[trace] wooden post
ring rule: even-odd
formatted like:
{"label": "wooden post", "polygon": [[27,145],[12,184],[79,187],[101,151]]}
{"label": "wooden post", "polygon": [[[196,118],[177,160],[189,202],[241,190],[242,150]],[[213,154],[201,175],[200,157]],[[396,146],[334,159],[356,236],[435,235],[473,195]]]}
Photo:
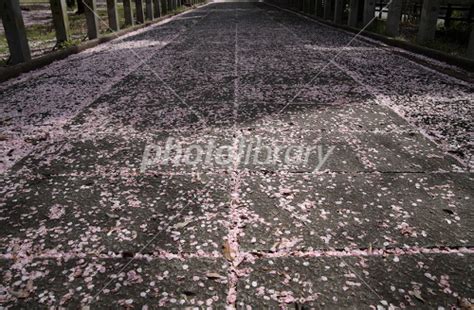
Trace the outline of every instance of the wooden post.
{"label": "wooden post", "polygon": [[473,59],[474,61],[474,23],[472,23],[471,26],[471,31],[468,45],[467,54],[467,58]]}
{"label": "wooden post", "polygon": [[364,7],[363,22],[364,26],[365,26],[370,23],[375,16],[375,0],[364,0]]}
{"label": "wooden post", "polygon": [[452,6],[449,2],[446,9],[446,13],[444,23],[445,28],[449,28],[451,24],[451,18],[453,11]]}
{"label": "wooden post", "polygon": [[128,25],[133,26],[134,24],[133,12],[132,9],[131,0],[123,0],[124,12],[125,21],[125,25]]}
{"label": "wooden post", "polygon": [[358,25],[358,16],[359,4],[359,0],[350,0],[349,10],[348,25],[348,26],[353,27],[357,27]]}
{"label": "wooden post", "polygon": [[154,16],[156,18],[161,17],[161,1],[159,0],[153,0]]}
{"label": "wooden post", "polygon": [[67,12],[67,5],[65,0],[50,0],[50,7],[52,12],[53,24],[54,25],[57,42],[59,43],[70,40],[70,34],[68,17]]}
{"label": "wooden post", "polygon": [[332,0],[325,0],[324,9],[324,14],[323,18],[327,20],[327,19],[331,19]]}
{"label": "wooden post", "polygon": [[440,7],[440,0],[424,0],[421,15],[417,37],[417,43],[424,44],[430,41],[434,40],[435,36],[436,29],[438,16]]}
{"label": "wooden post", "polygon": [[414,21],[415,19],[418,23],[419,21],[418,6],[415,2],[413,9],[413,13]]}
{"label": "wooden post", "polygon": [[143,0],[135,0],[136,6],[136,17],[137,23],[141,24],[144,23],[145,18],[144,14],[143,5]]}
{"label": "wooden post", "polygon": [[31,54],[27,39],[23,20],[19,3],[19,0],[0,0],[0,13],[10,53],[10,63],[15,64],[27,61],[31,59]]}
{"label": "wooden post", "polygon": [[310,11],[309,14],[311,15],[315,15],[315,0],[310,0],[309,11]]}
{"label": "wooden post", "polygon": [[96,0],[83,0],[84,2],[85,8],[85,12],[87,28],[87,33],[88,37],[90,40],[98,38],[99,34],[99,22],[97,14],[96,4]]}
{"label": "wooden post", "polygon": [[162,15],[166,15],[168,12],[167,0],[160,0],[162,5]]}
{"label": "wooden post", "polygon": [[149,20],[153,20],[154,16],[153,15],[153,0],[145,0],[145,9],[146,19]]}
{"label": "wooden post", "polygon": [[378,13],[379,19],[382,19],[383,15],[382,16],[383,12],[384,4],[382,0],[381,0],[378,5],[379,9],[379,15]]}
{"label": "wooden post", "polygon": [[399,36],[399,28],[402,11],[402,0],[392,0],[392,1],[388,8],[388,14],[386,24],[386,34],[389,36],[395,37]]}
{"label": "wooden post", "polygon": [[120,29],[118,17],[117,4],[117,0],[107,0],[107,5],[108,23],[111,30],[117,31]]}
{"label": "wooden post", "polygon": [[334,23],[341,24],[342,22],[344,6],[344,0],[335,0],[334,17]]}
{"label": "wooden post", "polygon": [[322,0],[316,0],[315,16],[322,16],[323,9]]}

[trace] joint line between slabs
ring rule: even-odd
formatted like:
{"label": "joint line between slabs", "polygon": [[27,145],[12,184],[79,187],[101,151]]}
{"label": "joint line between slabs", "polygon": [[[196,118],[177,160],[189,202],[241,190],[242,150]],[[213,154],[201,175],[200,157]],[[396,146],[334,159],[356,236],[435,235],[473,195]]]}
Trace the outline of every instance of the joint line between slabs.
{"label": "joint line between slabs", "polygon": [[[232,170],[232,176],[230,190],[230,205],[228,217],[228,231],[226,243],[229,249],[231,261],[228,261],[229,266],[227,271],[228,289],[226,298],[226,302],[230,308],[235,308],[236,297],[237,293],[236,290],[239,277],[236,272],[237,266],[234,266],[236,258],[240,256],[240,248],[238,240],[240,232],[239,215],[236,209],[236,203],[238,203],[240,194],[241,178],[242,172],[238,169],[239,161],[239,137],[241,134],[237,129],[237,124],[239,104],[239,72],[238,68],[239,64],[238,49],[239,51],[238,36],[238,11],[236,8],[234,11],[235,26],[234,63],[234,102],[233,106],[234,130],[234,136],[232,148],[233,165]],[[224,257],[228,259],[230,257]]]}
{"label": "joint line between slabs", "polygon": [[[172,220],[169,222],[150,239],[138,252],[138,254],[142,253],[147,247],[151,245],[160,234],[168,228],[173,221]],[[104,286],[95,294],[87,304],[87,305],[91,305],[97,298],[112,282],[116,281],[116,278],[111,278],[110,280],[106,282]],[[118,272],[115,272],[115,275],[118,275],[124,271],[131,263],[137,259],[137,255],[134,255],[124,266],[120,268]],[[191,205],[191,201],[190,201],[180,209],[177,213],[175,218],[179,216]]]}
{"label": "joint line between slabs", "polygon": [[[304,258],[318,258],[323,259],[327,258],[348,257],[378,257],[393,256],[428,255],[474,255],[474,246],[450,246],[428,247],[410,246],[406,248],[358,248],[345,250],[341,249],[323,249],[304,252],[306,251],[277,250],[273,252],[269,251],[257,251],[247,250],[238,252],[244,257],[252,256],[256,260],[297,257]],[[225,258],[216,252],[207,252],[201,253],[197,252],[171,252],[164,250],[158,250],[154,253],[140,253],[138,252],[134,254],[135,260],[160,259],[173,259],[184,260],[200,258],[211,259]],[[116,253],[112,254],[102,253],[98,254],[70,252],[59,252],[52,250],[47,250],[43,252],[22,256],[29,259],[57,259],[63,257],[68,257],[74,259],[94,258],[108,260],[112,260],[127,259],[120,254]],[[17,259],[10,253],[0,253],[0,259],[13,261]]]}

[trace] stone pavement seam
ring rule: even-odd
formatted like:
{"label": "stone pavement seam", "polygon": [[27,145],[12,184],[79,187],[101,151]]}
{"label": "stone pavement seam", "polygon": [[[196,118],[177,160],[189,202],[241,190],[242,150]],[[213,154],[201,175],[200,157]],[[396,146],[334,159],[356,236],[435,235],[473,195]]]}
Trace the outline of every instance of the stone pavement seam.
{"label": "stone pavement seam", "polygon": [[[173,221],[171,221],[160,230],[141,248],[138,253],[140,253],[143,251],[155,241],[157,237],[169,227],[172,222]],[[89,307],[94,301],[112,282],[116,281],[117,280],[113,277],[103,285],[97,293],[93,295],[91,299],[88,303]],[[136,256],[134,255],[126,264],[120,268],[118,272],[114,273],[117,275],[124,271],[133,261],[135,261]],[[180,216],[187,208],[190,204],[190,202],[189,201],[186,205],[177,212],[176,217]]]}
{"label": "stone pavement seam", "polygon": [[234,44],[234,91],[233,95],[234,139],[232,149],[233,162],[231,183],[230,187],[232,191],[230,196],[228,222],[228,233],[226,243],[223,249],[226,253],[226,257],[229,261],[229,266],[227,274],[228,282],[228,289],[226,301],[231,308],[235,308],[235,304],[237,296],[238,272],[237,268],[238,266],[237,260],[240,256],[239,235],[241,232],[241,221],[239,211],[239,203],[241,180],[241,174],[238,168],[238,145],[240,132],[237,127],[237,121],[239,105],[239,82],[238,59],[238,11],[234,10],[235,25]]}
{"label": "stone pavement seam", "polygon": [[[254,260],[285,257],[378,257],[380,256],[384,257],[392,255],[396,256],[415,255],[421,254],[466,255],[474,254],[474,246],[447,246],[437,247],[415,246],[407,246],[403,248],[366,248],[307,250],[309,251],[299,250],[277,249],[274,251],[240,251],[239,255],[244,258]],[[28,260],[41,259],[65,259],[86,258],[109,259],[119,259],[128,258],[122,253],[83,253],[52,251],[46,251],[42,253],[28,255],[0,254],[0,259],[16,261],[20,258]],[[176,253],[158,249],[152,253],[132,253],[135,260],[144,260],[149,261],[159,259],[173,259],[184,260],[196,258],[207,258],[212,259],[225,258],[222,254],[214,252],[182,252]],[[239,265],[242,262],[238,261]]]}
{"label": "stone pavement seam", "polygon": [[[353,171],[324,169],[316,172],[304,171],[272,171],[263,169],[255,170],[244,169],[239,169],[244,176],[259,175],[273,175],[277,176],[296,175],[361,175],[372,174],[389,175],[404,174],[425,175],[462,174],[469,175],[471,172],[461,171],[425,171],[395,170],[391,171],[387,170],[382,171],[378,170],[357,170]],[[212,170],[191,172],[181,171],[175,172],[171,171],[149,172],[138,172],[133,170],[129,171],[123,170],[113,173],[108,171],[104,173],[97,172],[77,173],[49,173],[43,176],[48,178],[53,177],[105,177],[105,176],[126,178],[164,176],[185,176],[208,175],[222,176],[229,174],[229,169],[223,169],[217,170]]]}
{"label": "stone pavement seam", "polygon": [[[381,257],[389,261],[394,256],[413,256],[421,254],[442,254],[446,257],[452,257],[456,255],[465,255],[471,258],[474,253],[474,247],[446,246],[442,247],[416,246],[408,246],[400,248],[381,247],[371,248],[354,247],[322,249],[318,246],[312,247],[305,247],[300,250],[291,250],[292,246],[279,242],[269,250],[245,250],[246,218],[252,208],[245,204],[244,177],[250,175],[292,176],[311,175],[316,174],[300,171],[290,172],[258,170],[254,171],[238,169],[237,152],[237,143],[242,133],[237,130],[237,121],[236,116],[240,104],[239,55],[239,40],[238,10],[234,9],[235,16],[234,69],[234,137],[232,146],[234,162],[228,170],[216,171],[197,172],[196,174],[231,175],[231,186],[226,188],[225,192],[226,196],[230,193],[230,198],[225,198],[224,204],[226,208],[222,210],[224,227],[224,238],[219,238],[216,244],[224,241],[224,251],[193,251],[182,251],[179,245],[167,251],[156,247],[150,254],[144,250],[137,254],[135,250],[127,252],[116,252],[110,251],[106,253],[58,252],[48,250],[16,255],[16,253],[0,254],[0,258],[10,261],[36,259],[86,258],[95,259],[109,259],[120,258],[124,263],[127,258],[136,261],[140,267],[150,261],[156,261],[166,264],[165,260],[173,260],[180,264],[189,260],[199,258],[208,259],[216,262],[216,267],[225,258],[228,262],[223,264],[225,271],[220,270],[226,277],[227,285],[224,289],[224,302],[230,307],[236,307],[249,296],[256,303],[261,296],[253,295],[251,291],[246,291],[239,285],[247,281],[251,272],[247,265],[273,258],[286,258],[289,264],[294,264],[301,257],[309,258],[322,257],[323,264],[331,258],[335,258],[345,262],[344,257],[350,262],[352,258]],[[353,172],[333,171],[325,170],[315,175],[340,174],[345,176],[358,175],[369,175],[410,173],[424,175],[453,173],[441,171],[406,172],[398,171],[389,172],[385,171],[367,171]],[[133,178],[142,176],[169,175],[177,175],[194,176],[194,172],[187,172],[177,173],[169,172],[138,174],[132,171],[120,171],[113,175],[126,178]],[[383,298],[375,291],[352,268],[350,264],[346,263],[343,266],[349,269],[379,298]],[[311,302],[306,294],[293,303],[297,306],[303,302]],[[306,261],[308,267],[304,273],[319,269],[317,263],[311,265]],[[171,225],[179,214],[179,207],[177,216],[163,222],[167,226]],[[283,299],[278,298],[280,306],[288,306],[292,303],[284,304]],[[84,177],[85,175],[96,176],[102,174],[93,173],[77,174]],[[253,270],[257,274],[262,270],[257,267]],[[163,286],[175,283],[174,278]],[[226,69],[232,67],[232,63],[227,63]],[[231,28],[233,23],[229,22],[226,27]],[[52,174],[45,177],[58,176],[60,174]],[[109,172],[102,175],[112,177]],[[64,174],[64,176],[72,176],[76,174]],[[270,210],[279,210],[277,206]],[[247,187],[252,191],[257,188]],[[262,236],[255,233],[256,238]],[[107,277],[99,283],[107,281]],[[297,286],[290,288],[296,290]],[[246,26],[243,22],[242,29]],[[161,228],[159,232],[166,230]],[[130,294],[128,289],[125,293]]]}

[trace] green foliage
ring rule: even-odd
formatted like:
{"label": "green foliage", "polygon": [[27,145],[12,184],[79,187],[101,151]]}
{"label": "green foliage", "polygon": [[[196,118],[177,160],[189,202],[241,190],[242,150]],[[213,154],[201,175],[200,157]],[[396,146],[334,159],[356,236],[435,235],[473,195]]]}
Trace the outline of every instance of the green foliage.
{"label": "green foliage", "polygon": [[8,47],[6,38],[4,34],[0,35],[0,54],[7,54],[8,52]]}
{"label": "green foliage", "polygon": [[59,44],[58,47],[58,48],[63,49],[79,45],[81,41],[77,39],[70,39],[72,40],[65,41]]}
{"label": "green foliage", "polygon": [[26,29],[28,39],[31,41],[42,41],[53,40],[55,37],[55,32],[53,27],[52,24],[36,24],[34,25],[28,26]]}

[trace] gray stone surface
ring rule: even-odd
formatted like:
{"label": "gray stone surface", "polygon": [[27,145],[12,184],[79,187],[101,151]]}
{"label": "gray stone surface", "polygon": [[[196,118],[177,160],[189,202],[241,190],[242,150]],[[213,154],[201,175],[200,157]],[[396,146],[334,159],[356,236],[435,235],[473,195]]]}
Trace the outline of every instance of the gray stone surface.
{"label": "gray stone surface", "polygon": [[[473,180],[461,178],[456,174],[444,175],[407,174],[393,173],[377,175],[357,174],[339,174],[315,176],[305,175],[288,176],[280,175],[250,175],[242,178],[242,204],[246,206],[248,213],[242,233],[241,247],[248,251],[270,251],[285,239],[294,240],[294,245],[290,250],[307,250],[325,248],[352,248],[421,246],[426,247],[434,247],[454,245],[461,246],[472,246],[474,235],[468,223],[474,219],[470,208]],[[452,201],[448,197],[450,192],[453,197]]]}
{"label": "gray stone surface", "polygon": [[124,252],[136,253],[153,238],[153,243],[146,248],[145,253],[162,249],[172,252],[194,252],[201,250],[208,252],[220,252],[221,243],[227,232],[224,223],[229,211],[227,204],[229,197],[228,181],[225,177],[209,175],[200,177],[163,175],[128,177],[117,175],[112,177],[113,171],[103,175],[77,176],[40,176],[30,178],[24,177],[25,184],[12,193],[8,193],[2,205],[2,240],[1,252],[5,254],[28,250],[31,254],[49,251],[62,251],[76,253],[120,253]]}
{"label": "gray stone surface", "polygon": [[457,256],[434,254],[436,255],[411,255],[400,257],[389,255],[382,257],[314,257],[268,258],[244,265],[245,273],[238,285],[238,306],[251,305],[255,307],[276,307],[280,305],[289,305],[293,308],[305,307],[318,308],[347,308],[356,309],[374,307],[390,307],[425,308],[448,307],[452,305],[458,307],[463,305],[462,300],[471,297],[473,288],[471,280],[474,275],[472,256]]}
{"label": "gray stone surface", "polygon": [[[27,308],[50,307],[54,305],[59,305],[70,308],[77,308],[91,301],[94,307],[103,308],[151,307],[167,307],[204,306],[224,307],[226,298],[227,284],[227,278],[208,277],[208,274],[220,272],[225,275],[227,264],[225,260],[219,259],[203,259],[189,258],[184,263],[181,259],[160,258],[151,260],[146,257],[135,260],[127,265],[130,260],[125,258],[110,258],[89,257],[85,258],[70,258],[66,260],[49,258],[18,262],[13,263],[6,261],[0,262],[0,273],[3,285],[10,285],[12,290],[5,298],[3,305]],[[107,282],[112,280],[113,284],[97,295]]]}
{"label": "gray stone surface", "polygon": [[[77,308],[88,305],[92,308],[209,306],[218,308],[239,306],[297,308],[357,308],[401,306],[424,308],[467,306],[473,297],[473,177],[469,163],[469,136],[472,126],[472,86],[405,59],[388,48],[357,40],[343,50],[351,35],[261,3],[218,3],[207,5],[61,61],[0,86],[3,96],[1,151],[4,155],[0,207],[0,306]],[[170,137],[183,147],[230,147],[229,153],[212,153],[207,163],[153,164],[142,171],[143,155],[150,145],[164,146]],[[258,141],[272,149],[291,146],[335,148],[321,167],[319,153],[312,153],[307,163],[286,162],[280,153],[273,162],[263,163],[264,153],[252,153],[246,162],[236,156],[241,140],[247,146]],[[230,160],[224,165],[217,164],[217,158]],[[459,154],[458,161],[449,154]]]}

